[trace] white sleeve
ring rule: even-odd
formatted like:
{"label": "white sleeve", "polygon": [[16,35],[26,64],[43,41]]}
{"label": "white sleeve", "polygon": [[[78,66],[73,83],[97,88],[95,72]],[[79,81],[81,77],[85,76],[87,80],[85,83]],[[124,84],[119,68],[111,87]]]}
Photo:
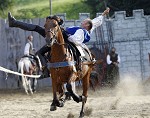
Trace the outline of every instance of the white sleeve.
{"label": "white sleeve", "polygon": [[77,45],[81,45],[84,40],[84,31],[82,29],[78,29],[74,34],[74,35],[69,36],[68,39],[69,41],[75,43]]}
{"label": "white sleeve", "polygon": [[25,46],[24,51],[24,55],[29,55],[30,44],[28,42]]}
{"label": "white sleeve", "polygon": [[118,57],[118,61],[120,64],[121,60],[119,54]]}
{"label": "white sleeve", "polygon": [[110,59],[110,55],[107,55],[107,64],[111,64],[112,62]]}
{"label": "white sleeve", "polygon": [[92,33],[94,29],[98,27],[102,24],[104,16],[100,15],[102,16],[99,16],[95,18],[92,20],[93,26],[91,30],[91,34]]}

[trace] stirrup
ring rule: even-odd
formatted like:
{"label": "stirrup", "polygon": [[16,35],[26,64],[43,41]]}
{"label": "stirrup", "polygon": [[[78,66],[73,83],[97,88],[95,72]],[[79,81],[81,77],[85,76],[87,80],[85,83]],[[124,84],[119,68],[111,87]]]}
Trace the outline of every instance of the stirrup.
{"label": "stirrup", "polygon": [[94,64],[96,63],[96,59],[94,57],[92,60],[93,65]]}

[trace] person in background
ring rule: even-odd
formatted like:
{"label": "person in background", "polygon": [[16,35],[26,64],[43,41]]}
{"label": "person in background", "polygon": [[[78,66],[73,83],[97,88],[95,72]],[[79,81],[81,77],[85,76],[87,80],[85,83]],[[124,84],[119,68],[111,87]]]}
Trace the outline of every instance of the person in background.
{"label": "person in background", "polygon": [[34,70],[34,67],[37,66],[35,65],[39,63],[38,62],[37,58],[36,58],[34,53],[35,49],[33,47],[33,42],[32,44],[33,38],[32,34],[31,36],[30,34],[27,38],[27,42],[24,48],[24,56],[22,57],[26,57],[29,58],[30,62],[31,61],[32,66],[30,66],[31,70]]}
{"label": "person in background", "polygon": [[27,38],[28,41],[27,42],[24,49],[24,55],[32,58],[33,55],[34,57],[34,52],[33,54],[34,50],[33,45],[32,40],[33,42],[33,36],[31,35],[30,34]]}
{"label": "person in background", "polygon": [[107,56],[107,81],[113,86],[114,86],[118,83],[119,79],[119,67],[118,64],[119,66],[121,59],[120,61],[120,57],[116,52],[116,48],[114,47],[112,47],[111,51]]}

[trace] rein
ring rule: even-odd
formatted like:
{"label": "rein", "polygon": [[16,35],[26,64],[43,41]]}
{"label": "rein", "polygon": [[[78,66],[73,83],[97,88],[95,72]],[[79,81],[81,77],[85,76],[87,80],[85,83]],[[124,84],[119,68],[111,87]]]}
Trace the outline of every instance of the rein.
{"label": "rein", "polygon": [[[52,46],[53,44],[64,45],[69,45],[66,43],[60,43],[56,40],[56,36],[59,30],[61,30],[59,26],[58,25],[58,29],[54,32],[50,29],[46,31],[52,33],[53,37],[52,35],[52,38],[48,39],[46,37],[46,43],[47,41],[48,45]],[[51,43],[52,42],[52,44],[48,44]],[[50,42],[50,40],[51,40],[51,41]]]}
{"label": "rein", "polygon": [[[52,37],[50,38],[46,38],[47,41],[45,42],[48,42],[48,46],[50,46],[50,47],[55,44],[59,45],[60,46],[65,45],[69,46],[68,45],[67,43],[59,43],[57,39],[58,38],[57,35],[59,31],[60,29],[61,31],[60,26],[56,25],[57,26],[58,26],[57,30],[53,31],[52,32],[52,28],[51,28],[48,30],[45,31],[49,33],[49,31],[52,35]],[[76,62],[74,61],[63,61],[61,62],[47,63],[47,67],[50,68],[57,68],[55,69],[62,67],[72,66],[76,65]]]}

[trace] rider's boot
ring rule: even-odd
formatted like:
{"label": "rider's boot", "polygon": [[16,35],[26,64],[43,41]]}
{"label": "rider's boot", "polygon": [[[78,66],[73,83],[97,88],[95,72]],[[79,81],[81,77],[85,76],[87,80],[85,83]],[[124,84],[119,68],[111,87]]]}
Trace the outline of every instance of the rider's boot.
{"label": "rider's boot", "polygon": [[42,79],[50,77],[50,73],[47,67],[43,67],[42,74],[38,79]]}
{"label": "rider's boot", "polygon": [[36,27],[36,25],[25,23],[17,20],[13,17],[12,16],[10,12],[8,12],[8,15],[9,27],[16,27],[26,30],[30,31],[34,31]]}
{"label": "rider's boot", "polygon": [[37,32],[44,37],[45,37],[45,29],[44,28],[37,25],[26,23],[16,20],[14,17],[13,18],[10,12],[8,12],[8,15],[9,27],[14,27],[21,28],[21,29],[29,31],[33,31]]}

